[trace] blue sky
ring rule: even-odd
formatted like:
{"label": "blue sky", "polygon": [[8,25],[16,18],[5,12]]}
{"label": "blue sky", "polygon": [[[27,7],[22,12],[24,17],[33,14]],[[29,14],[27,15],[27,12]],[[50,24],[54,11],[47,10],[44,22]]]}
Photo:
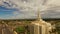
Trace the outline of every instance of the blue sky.
{"label": "blue sky", "polygon": [[0,6],[0,18],[4,19],[5,18],[9,18],[7,17],[13,16],[13,12],[17,10],[15,9],[9,9],[5,7]]}
{"label": "blue sky", "polygon": [[29,12],[19,11],[17,9],[13,8],[8,8],[0,6],[0,19],[22,19],[29,18],[27,19],[32,18],[37,18],[33,16],[35,16],[34,13],[36,12],[31,12],[33,13]]}
{"label": "blue sky", "polygon": [[[22,0],[19,1],[19,0],[3,0],[3,1],[1,0],[1,2],[0,2],[0,19],[25,19],[25,18],[28,18],[29,19],[29,18],[36,18],[36,14],[35,14],[36,12],[34,12],[34,10],[33,11],[31,11],[31,8],[32,8],[30,5],[31,5],[29,2],[31,1],[28,2],[29,3],[29,5],[25,4],[25,0],[22,1]],[[26,8],[25,6],[27,6],[29,9]],[[25,7],[26,9],[24,9]],[[29,10],[30,9],[30,10]]]}
{"label": "blue sky", "polygon": [[[30,18],[37,18],[36,13],[38,12],[34,12],[33,10],[33,12],[29,11],[31,12],[19,11],[17,9],[13,8],[8,8],[0,6],[0,19],[17,19]],[[42,18],[60,18],[60,11],[59,10],[55,10],[54,8],[54,10],[50,9],[51,10],[41,11],[40,13]],[[57,8],[56,7],[56,9],[57,9]]]}
{"label": "blue sky", "polygon": [[[60,0],[58,0],[58,1],[57,0],[49,0],[44,3],[44,0],[3,0],[3,1],[2,0],[0,1],[0,19],[25,19],[25,18],[27,19],[27,18],[37,18],[37,9],[40,8],[40,14],[42,18],[60,18]],[[44,3],[44,5],[41,4]],[[37,7],[39,7],[37,8]],[[56,1],[57,1],[57,2]]]}

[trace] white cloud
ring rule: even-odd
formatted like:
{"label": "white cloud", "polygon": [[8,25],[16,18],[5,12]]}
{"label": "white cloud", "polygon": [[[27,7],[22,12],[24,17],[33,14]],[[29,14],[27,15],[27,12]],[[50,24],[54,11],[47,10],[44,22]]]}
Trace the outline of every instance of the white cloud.
{"label": "white cloud", "polygon": [[[37,12],[37,10],[39,7],[40,11],[42,11],[42,14],[46,13],[46,10],[55,10],[54,8],[52,9],[52,7],[60,6],[60,0],[46,0],[46,3],[43,5],[42,4],[44,0],[0,0],[0,6],[3,6],[7,8],[15,8],[18,9],[19,11],[15,11],[15,12],[13,12],[14,16],[12,16],[8,18],[26,18],[28,17],[30,18],[36,16],[37,14],[36,12]],[[5,2],[5,3],[4,3]],[[57,10],[57,9],[56,9]],[[45,11],[45,12],[44,12]]]}

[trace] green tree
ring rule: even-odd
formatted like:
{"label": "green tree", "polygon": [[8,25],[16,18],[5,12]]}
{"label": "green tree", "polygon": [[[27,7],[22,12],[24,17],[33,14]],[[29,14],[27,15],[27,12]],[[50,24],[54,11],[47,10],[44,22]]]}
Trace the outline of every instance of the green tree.
{"label": "green tree", "polygon": [[21,27],[18,27],[14,30],[18,33],[24,33],[25,31],[25,27],[23,26],[19,26]]}

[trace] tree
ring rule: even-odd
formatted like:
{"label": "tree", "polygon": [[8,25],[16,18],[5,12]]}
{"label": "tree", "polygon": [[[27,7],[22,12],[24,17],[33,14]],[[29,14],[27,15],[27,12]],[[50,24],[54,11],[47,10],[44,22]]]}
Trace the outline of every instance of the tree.
{"label": "tree", "polygon": [[26,32],[25,31],[25,27],[23,26],[19,26],[21,27],[17,27],[15,30],[18,34]]}

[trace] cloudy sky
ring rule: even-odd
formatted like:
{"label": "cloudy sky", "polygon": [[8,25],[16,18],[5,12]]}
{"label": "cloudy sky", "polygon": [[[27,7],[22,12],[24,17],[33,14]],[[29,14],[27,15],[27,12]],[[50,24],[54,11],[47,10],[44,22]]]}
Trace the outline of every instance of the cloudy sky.
{"label": "cloudy sky", "polygon": [[60,18],[60,0],[0,0],[0,19],[23,19],[27,18],[25,19],[34,18],[32,19],[37,18],[37,13],[38,9],[39,9],[41,17],[44,18]]}

